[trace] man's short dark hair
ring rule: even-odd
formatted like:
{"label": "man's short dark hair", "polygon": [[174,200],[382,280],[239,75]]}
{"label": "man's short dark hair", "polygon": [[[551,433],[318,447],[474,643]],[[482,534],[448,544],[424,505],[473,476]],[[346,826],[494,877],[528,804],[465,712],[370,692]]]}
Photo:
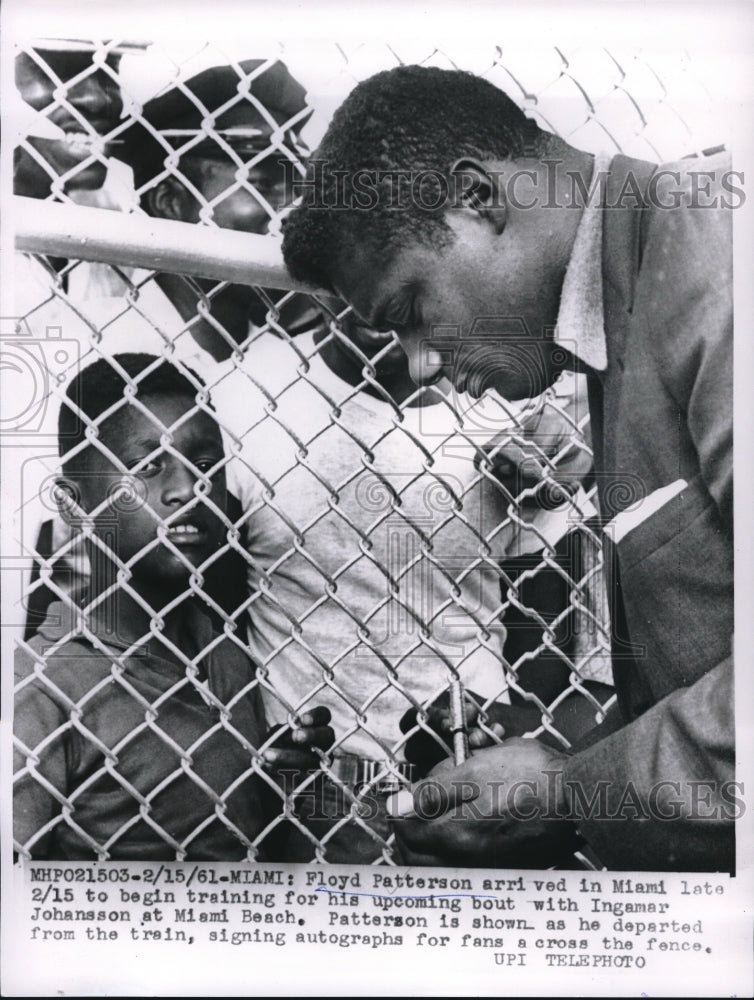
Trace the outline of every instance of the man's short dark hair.
{"label": "man's short dark hair", "polygon": [[[440,188],[442,177],[449,181],[451,165],[460,157],[504,160],[526,154],[534,155],[546,135],[508,96],[488,81],[471,73],[416,66],[406,66],[379,73],[357,86],[337,110],[317,152],[310,163],[301,205],[292,211],[285,223],[283,253],[292,277],[332,290],[331,273],[340,256],[365,246],[387,253],[416,241],[441,245],[450,239]],[[411,178],[422,178],[419,198],[416,187],[397,176],[408,172]],[[375,187],[376,195],[363,198],[364,180]]]}
{"label": "man's short dark hair", "polygon": [[[168,361],[146,353],[123,353],[113,355],[112,359],[99,359],[81,370],[69,384],[58,418],[58,445],[61,458],[85,441],[87,427],[123,399],[128,385],[136,382],[135,395],[143,399],[148,396],[184,397],[195,402],[198,393],[204,393],[205,382],[190,369],[186,369],[186,374]],[[73,458],[64,464],[64,472],[71,475],[83,464],[82,456],[89,449],[80,449]]]}

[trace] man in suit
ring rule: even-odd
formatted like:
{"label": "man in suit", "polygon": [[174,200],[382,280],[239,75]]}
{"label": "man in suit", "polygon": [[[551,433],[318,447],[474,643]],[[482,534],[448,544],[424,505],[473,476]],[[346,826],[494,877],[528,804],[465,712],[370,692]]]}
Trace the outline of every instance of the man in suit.
{"label": "man in suit", "polygon": [[732,302],[730,210],[743,202],[743,192],[724,155],[702,157],[660,167],[625,157],[593,157],[540,128],[496,87],[468,73],[402,66],[359,84],[337,113],[310,167],[301,205],[288,220],[283,251],[292,275],[338,292],[372,328],[395,330],[408,355],[413,378],[425,385],[446,375],[457,389],[479,397],[489,387],[514,400],[538,393],[567,368],[588,373],[597,481],[610,579],[614,675],[621,711],[610,732],[566,756],[533,740],[509,740],[479,753],[455,769],[443,763],[430,779],[395,800],[396,829],[407,864],[542,865],[568,841],[583,837],[609,868],[731,870],[735,862],[734,819],[743,809],[735,779],[732,668]]}

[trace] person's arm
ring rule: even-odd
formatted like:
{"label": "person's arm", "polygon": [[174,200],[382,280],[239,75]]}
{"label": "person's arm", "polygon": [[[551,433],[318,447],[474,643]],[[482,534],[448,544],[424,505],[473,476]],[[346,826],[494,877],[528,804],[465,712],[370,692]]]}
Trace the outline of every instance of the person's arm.
{"label": "person's arm", "polygon": [[[539,867],[557,862],[559,847],[578,830],[608,868],[650,870],[731,870],[735,860],[734,819],[741,813],[740,788],[734,784],[734,714],[732,661],[727,655],[693,683],[675,690],[634,721],[569,758],[532,740],[514,740],[476,754],[458,770],[431,776],[436,785],[417,786],[416,794],[436,797],[424,814],[440,817],[434,820],[407,818],[396,823],[396,834],[408,863],[457,863],[493,866],[536,862]],[[700,453],[701,472],[723,525],[731,526],[725,515],[731,493],[731,430],[706,425],[702,414],[725,425],[726,406],[713,396],[721,391],[719,361],[707,352],[697,366],[697,380],[688,393],[690,429]],[[528,797],[523,811],[507,800],[508,789],[517,781]],[[461,793],[471,796],[461,811],[455,803]],[[395,807],[399,815],[404,813],[405,799]]]}
{"label": "person's arm", "polygon": [[[580,832],[610,869],[732,870],[736,859],[733,820],[741,813],[740,787],[735,784],[733,673],[731,658],[711,670],[692,686],[674,692],[629,725],[564,762],[563,771],[572,798],[579,797],[578,822]],[[592,811],[582,805],[595,800]]]}
{"label": "person's arm", "polygon": [[28,591],[24,640],[28,641],[44,621],[49,604],[56,598],[53,592],[44,584],[39,584],[41,565],[40,561],[48,560],[52,554],[52,546],[53,524],[52,520],[45,520],[39,527],[34,548],[34,557]]}
{"label": "person's arm", "polygon": [[[733,336],[732,213],[725,210],[697,210],[690,209],[656,213],[647,244],[653,268],[662,271],[663,280],[652,282],[644,311],[649,334],[648,342],[654,352],[653,363],[684,418],[698,456],[701,478],[714,501],[723,525],[732,532],[733,514],[733,456],[732,452]],[[707,161],[688,161],[689,171],[728,162],[727,158],[714,157]],[[714,194],[724,198],[718,181]]]}

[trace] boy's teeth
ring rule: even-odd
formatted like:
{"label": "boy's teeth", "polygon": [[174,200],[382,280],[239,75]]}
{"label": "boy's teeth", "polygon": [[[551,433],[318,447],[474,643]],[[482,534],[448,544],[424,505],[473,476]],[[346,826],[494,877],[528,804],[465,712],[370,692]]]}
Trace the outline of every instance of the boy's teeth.
{"label": "boy's teeth", "polygon": [[199,534],[199,529],[193,525],[177,525],[170,528],[169,532],[173,534]]}

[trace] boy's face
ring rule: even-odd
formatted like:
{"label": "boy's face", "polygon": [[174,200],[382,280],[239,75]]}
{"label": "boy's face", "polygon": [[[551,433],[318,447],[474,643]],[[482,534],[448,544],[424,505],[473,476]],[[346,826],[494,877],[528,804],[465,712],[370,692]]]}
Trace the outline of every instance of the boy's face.
{"label": "boy's face", "polygon": [[[104,136],[118,125],[123,106],[118,84],[104,69],[93,69],[93,52],[62,52],[39,50],[41,65],[29,53],[18,54],[15,65],[16,85],[24,101],[43,115],[65,135],[58,139],[33,137],[28,140],[49,166],[49,172],[22,149],[18,150],[14,170],[15,193],[33,197],[47,197],[53,175],[61,176],[75,170],[65,186],[67,191],[78,189],[99,189],[104,182],[107,168],[101,160],[95,159],[87,165],[83,165],[92,155],[94,148],[90,130]],[[89,70],[88,74],[67,89],[64,101],[58,104],[54,95],[57,84],[44,68],[45,63],[64,85]],[[120,60],[120,55],[110,54],[106,61],[110,69],[117,70]],[[74,108],[82,118],[77,117],[69,108]]]}
{"label": "boy's face", "polygon": [[[134,560],[131,568],[136,576],[166,585],[184,583],[194,567],[199,567],[223,543],[224,525],[209,503],[225,512],[227,499],[221,434],[215,421],[208,414],[196,410],[194,400],[181,396],[138,396],[138,400],[147,408],[149,416],[130,404],[100,425],[100,440],[130,471],[122,472],[94,445],[87,450],[85,473],[78,482],[82,507],[90,513],[107,501],[95,518],[96,531],[125,563]],[[211,476],[206,494],[195,489],[202,481],[201,473]],[[173,441],[166,447],[161,446],[161,439],[169,431]],[[158,528],[165,525],[165,538],[159,539]],[[140,554],[151,542],[154,547]]]}
{"label": "boy's face", "polygon": [[416,242],[388,256],[363,248],[358,254],[342,255],[335,271],[334,286],[341,297],[350,304],[366,324],[379,330],[394,329],[409,359],[411,376],[418,385],[431,384],[446,376],[458,390],[479,398],[486,389],[495,389],[506,399],[520,399],[539,394],[551,383],[562,366],[558,360],[563,351],[551,344],[551,330],[556,318],[562,277],[550,262],[544,238],[520,238],[514,233],[498,233],[470,213],[448,212],[447,219],[452,231],[449,244],[435,247]]}

